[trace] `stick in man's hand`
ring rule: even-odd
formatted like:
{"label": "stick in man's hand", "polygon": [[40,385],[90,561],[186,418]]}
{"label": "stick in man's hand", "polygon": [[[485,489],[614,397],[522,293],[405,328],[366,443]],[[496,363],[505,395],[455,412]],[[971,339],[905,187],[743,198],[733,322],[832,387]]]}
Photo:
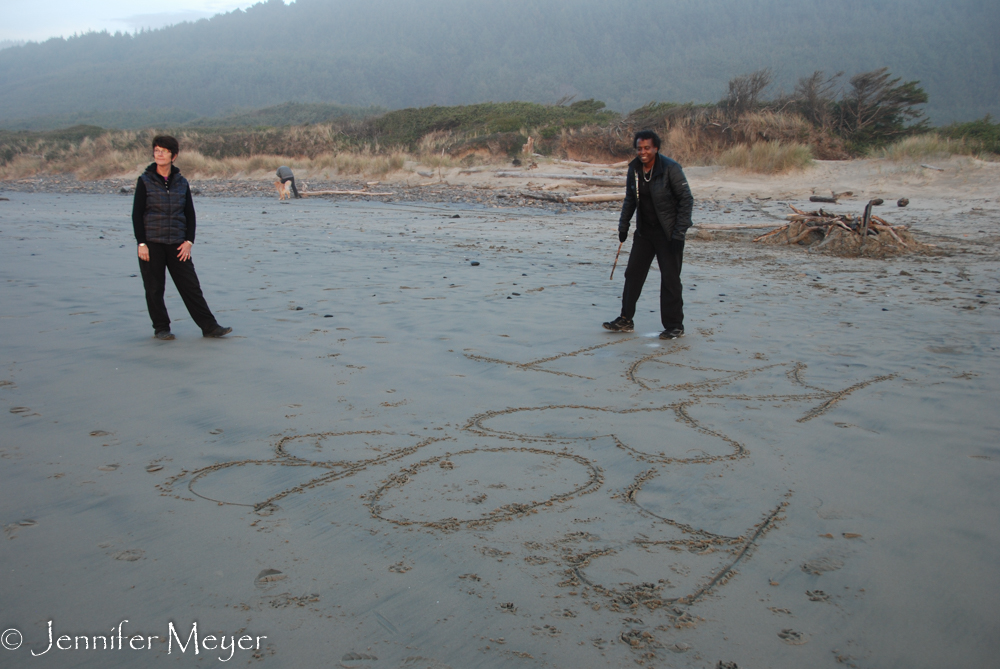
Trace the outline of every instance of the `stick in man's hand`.
{"label": "stick in man's hand", "polygon": [[621,242],[617,251],[613,266],[609,280],[613,279],[613,275],[616,267],[620,252],[624,242]]}

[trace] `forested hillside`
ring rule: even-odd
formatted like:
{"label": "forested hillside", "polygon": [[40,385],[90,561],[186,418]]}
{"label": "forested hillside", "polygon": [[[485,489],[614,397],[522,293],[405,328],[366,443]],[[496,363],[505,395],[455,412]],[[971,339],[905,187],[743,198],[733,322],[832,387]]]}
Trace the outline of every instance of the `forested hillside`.
{"label": "forested hillside", "polygon": [[925,111],[934,124],[1000,115],[1000,7],[996,0],[626,0],[507,0],[495,3],[473,3],[462,0],[298,0],[293,4],[271,1],[194,23],[131,35],[96,33],[0,49],[0,124],[52,116],[75,122],[112,117],[118,127],[134,126],[151,108],[178,121],[262,108],[286,102],[339,104],[356,108],[398,108],[515,100],[551,103],[568,97],[600,99],[612,110],[627,111],[654,101],[715,102],[727,96],[727,81],[738,75],[768,67],[774,76],[772,98],[815,70],[853,74],[885,67],[905,81],[917,80],[930,97]]}

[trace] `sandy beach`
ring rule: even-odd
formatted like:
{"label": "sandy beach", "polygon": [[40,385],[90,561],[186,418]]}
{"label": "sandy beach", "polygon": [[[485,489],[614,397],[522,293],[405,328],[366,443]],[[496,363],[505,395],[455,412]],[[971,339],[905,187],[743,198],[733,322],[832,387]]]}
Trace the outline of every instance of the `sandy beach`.
{"label": "sandy beach", "polygon": [[[705,167],[687,171],[697,203],[684,261],[686,337],[661,341],[655,267],[640,301],[635,334],[607,333],[600,323],[618,316],[628,242],[612,279],[618,205],[580,206],[487,196],[489,188],[530,189],[539,179],[453,173],[396,180],[393,198],[310,198],[279,204],[268,181],[244,198],[199,182],[196,264],[209,305],[234,334],[222,340],[203,339],[168,281],[167,298],[176,341],[153,340],[135,257],[130,195],[0,183],[0,431],[0,631],[0,667],[220,666],[422,668],[511,667],[988,667],[1000,657],[1000,453],[996,404],[1000,386],[1000,165],[956,158],[933,169],[872,162],[822,163],[804,174],[764,179]],[[882,215],[939,252],[878,260],[832,257],[709,230],[710,225],[780,223],[790,205],[811,208],[809,194],[854,191],[830,210],[859,212],[870,196],[887,200]],[[440,183],[441,197],[421,194],[420,180]]]}

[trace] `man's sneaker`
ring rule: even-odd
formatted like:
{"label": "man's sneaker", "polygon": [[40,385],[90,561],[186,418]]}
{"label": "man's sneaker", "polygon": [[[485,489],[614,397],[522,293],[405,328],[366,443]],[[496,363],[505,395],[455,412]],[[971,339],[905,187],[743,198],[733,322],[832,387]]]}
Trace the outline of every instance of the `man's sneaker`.
{"label": "man's sneaker", "polygon": [[617,317],[614,321],[602,323],[604,328],[612,331],[621,332],[634,332],[634,324],[632,320],[621,317]]}
{"label": "man's sneaker", "polygon": [[232,332],[232,328],[219,325],[217,325],[215,329],[208,332],[204,332],[202,336],[207,337],[217,338],[222,337]]}
{"label": "man's sneaker", "polygon": [[684,336],[684,328],[675,327],[663,331],[659,336],[660,339],[668,340],[680,338],[680,337]]}
{"label": "man's sneaker", "polygon": [[172,334],[170,330],[162,330],[154,332],[154,337],[159,340],[174,340],[175,338],[174,334]]}

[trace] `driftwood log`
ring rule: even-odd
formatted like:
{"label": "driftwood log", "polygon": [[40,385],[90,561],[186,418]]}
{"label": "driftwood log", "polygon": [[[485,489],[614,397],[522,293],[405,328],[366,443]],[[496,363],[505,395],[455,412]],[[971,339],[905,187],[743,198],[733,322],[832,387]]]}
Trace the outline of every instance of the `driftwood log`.
{"label": "driftwood log", "polygon": [[810,202],[823,203],[830,203],[837,204],[839,199],[853,196],[853,192],[849,191],[838,193],[831,191],[831,195],[830,197],[814,195],[809,198]]}
{"label": "driftwood log", "polygon": [[572,203],[591,203],[614,202],[621,201],[625,198],[623,194],[589,194],[585,195],[579,195],[567,197],[565,201]]}
{"label": "driftwood log", "polygon": [[582,175],[547,173],[499,171],[494,175],[501,178],[518,178],[529,177],[533,179],[557,179],[581,182],[600,185],[609,184],[615,186],[620,186],[624,185],[624,175],[621,176],[621,181],[617,181],[613,175]]}
{"label": "driftwood log", "polygon": [[571,196],[564,196],[556,194],[536,191],[521,191],[519,192],[510,194],[506,193],[498,193],[497,197],[502,198],[515,197],[519,197],[557,203],[589,203],[618,202],[623,200],[624,195],[618,194],[595,194]]}
{"label": "driftwood log", "polygon": [[540,192],[526,192],[525,191],[510,193],[500,192],[496,194],[496,198],[524,198],[559,203],[564,203],[565,199],[561,196],[553,194]]}
{"label": "driftwood log", "polygon": [[352,195],[375,196],[389,196],[394,195],[394,193],[388,192],[373,192],[362,190],[324,190],[320,191],[303,191],[299,194],[304,197],[323,195]]}
{"label": "driftwood log", "polygon": [[628,160],[612,164],[591,163],[566,159],[556,159],[552,161],[559,164],[574,165],[589,169],[622,169],[627,168],[631,160]]}

